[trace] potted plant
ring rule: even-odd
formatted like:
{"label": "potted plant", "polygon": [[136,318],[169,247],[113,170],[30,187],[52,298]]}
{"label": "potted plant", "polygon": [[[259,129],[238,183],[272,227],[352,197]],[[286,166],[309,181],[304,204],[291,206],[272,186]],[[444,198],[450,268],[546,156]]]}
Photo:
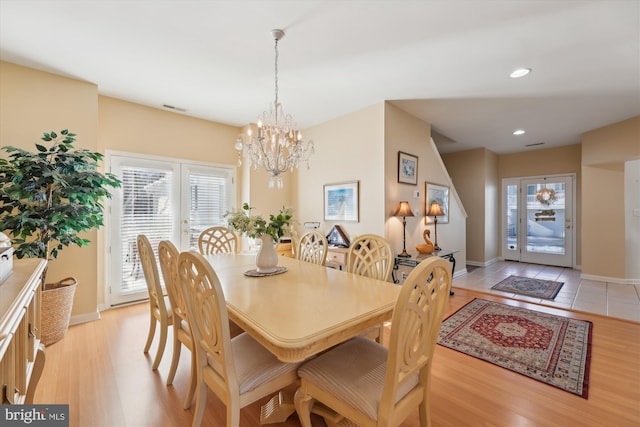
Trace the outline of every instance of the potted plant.
{"label": "potted plant", "polygon": [[[103,200],[112,197],[108,189],[120,187],[120,181],[114,174],[97,172],[98,163],[103,159],[102,154],[85,149],[74,149],[75,135],[67,130],[45,133],[41,139],[49,145],[35,143],[36,152],[10,146],[1,147],[9,156],[0,160],[0,231],[8,232],[12,237],[15,254],[18,258],[31,257],[54,259],[64,247],[72,245],[87,246],[90,242],[79,234],[103,226]],[[42,342],[46,345],[57,341],[63,337],[68,326],[76,281],[71,277],[56,283],[44,285],[42,300]]]}
{"label": "potted plant", "polygon": [[252,215],[250,210],[254,209],[247,204],[249,203],[244,203],[241,210],[234,210],[230,211],[225,214],[230,228],[251,238],[259,238],[262,242],[258,253],[256,259],[257,272],[261,274],[268,274],[273,273],[278,270],[277,265],[278,260],[275,246],[279,241],[281,237],[289,233],[292,219],[292,214],[290,208],[283,207],[277,215],[270,214],[269,223],[260,215]]}

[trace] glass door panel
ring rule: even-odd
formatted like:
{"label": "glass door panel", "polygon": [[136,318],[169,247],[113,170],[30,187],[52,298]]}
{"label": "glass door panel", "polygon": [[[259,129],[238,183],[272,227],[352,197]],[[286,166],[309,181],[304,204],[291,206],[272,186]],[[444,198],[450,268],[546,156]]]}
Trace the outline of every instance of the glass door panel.
{"label": "glass door panel", "polygon": [[573,267],[573,252],[574,232],[573,215],[574,197],[573,193],[574,183],[574,176],[504,179],[503,184],[503,238],[502,251],[504,259],[541,264]]}
{"label": "glass door panel", "polygon": [[510,260],[519,260],[520,256],[519,248],[518,235],[519,213],[518,209],[519,203],[519,179],[515,182],[505,182],[503,193],[503,198],[506,204],[503,216],[504,232],[505,237],[503,243],[503,258]]}
{"label": "glass door panel", "polygon": [[572,266],[573,244],[572,203],[573,197],[573,180],[569,177],[558,177],[522,180],[521,206],[522,218],[520,234],[523,238],[521,261],[549,265]]}
{"label": "glass door panel", "polygon": [[114,155],[110,157],[111,171],[122,180],[121,191],[114,192],[110,210],[111,240],[110,254],[108,262],[109,304],[114,305],[148,298],[146,283],[137,250],[137,234],[146,234],[156,252],[160,240],[170,240],[181,250],[196,249],[198,237],[201,231],[211,226],[222,225],[224,213],[235,206],[235,168],[190,164],[174,160],[147,159]]}

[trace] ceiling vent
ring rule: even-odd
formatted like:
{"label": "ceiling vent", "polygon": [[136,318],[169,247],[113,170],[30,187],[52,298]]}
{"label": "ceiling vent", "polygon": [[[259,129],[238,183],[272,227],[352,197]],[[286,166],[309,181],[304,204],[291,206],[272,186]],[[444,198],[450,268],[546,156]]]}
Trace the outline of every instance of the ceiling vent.
{"label": "ceiling vent", "polygon": [[168,109],[170,109],[176,111],[182,112],[186,112],[187,110],[183,108],[177,107],[171,105],[165,104],[162,105],[162,106]]}

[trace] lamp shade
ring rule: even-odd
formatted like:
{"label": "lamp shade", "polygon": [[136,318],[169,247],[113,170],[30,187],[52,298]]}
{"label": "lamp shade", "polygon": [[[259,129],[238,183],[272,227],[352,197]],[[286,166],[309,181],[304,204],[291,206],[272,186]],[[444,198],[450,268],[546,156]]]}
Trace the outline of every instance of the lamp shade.
{"label": "lamp shade", "polygon": [[427,216],[440,216],[444,215],[441,204],[435,201],[431,203]]}
{"label": "lamp shade", "polygon": [[414,216],[413,212],[410,206],[408,201],[401,201],[396,211],[395,216],[400,216],[405,217]]}

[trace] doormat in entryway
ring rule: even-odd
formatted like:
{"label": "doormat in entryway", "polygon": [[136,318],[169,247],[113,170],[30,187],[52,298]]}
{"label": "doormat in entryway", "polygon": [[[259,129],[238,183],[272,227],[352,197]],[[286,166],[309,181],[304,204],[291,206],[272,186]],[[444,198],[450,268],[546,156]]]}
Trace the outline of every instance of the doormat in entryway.
{"label": "doormat in entryway", "polygon": [[543,299],[552,300],[554,299],[562,287],[565,282],[559,282],[512,275],[490,288],[496,290]]}
{"label": "doormat in entryway", "polygon": [[502,367],[587,399],[590,362],[592,330],[592,322],[574,319],[481,299],[474,299],[443,322],[439,334],[438,344]]}

